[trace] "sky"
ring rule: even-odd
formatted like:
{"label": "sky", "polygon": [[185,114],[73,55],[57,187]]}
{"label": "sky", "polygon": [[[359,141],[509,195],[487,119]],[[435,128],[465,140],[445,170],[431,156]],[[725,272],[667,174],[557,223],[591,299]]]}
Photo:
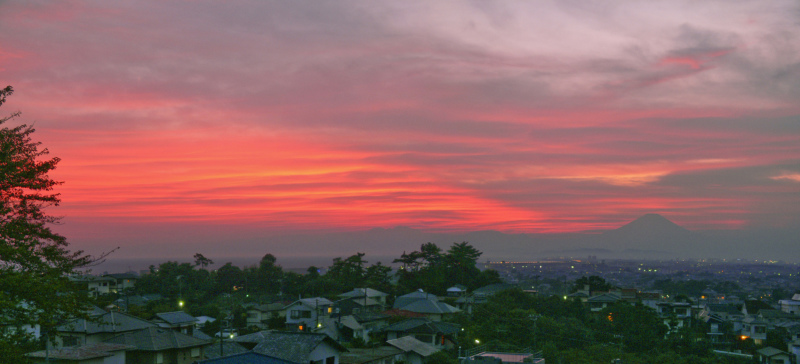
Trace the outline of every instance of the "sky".
{"label": "sky", "polygon": [[[61,205],[49,211],[64,218],[57,228],[76,247],[93,253],[121,245],[120,254],[147,256],[171,247],[179,251],[222,244],[221,254],[243,242],[262,242],[269,250],[271,236],[301,232],[326,233],[400,227],[443,233],[491,230],[512,234],[596,232],[616,228],[646,213],[658,213],[690,230],[782,229],[800,226],[800,2],[795,0],[737,1],[641,1],[619,2],[559,1],[253,1],[0,1],[0,83],[16,89],[0,113],[23,112],[14,122],[35,125],[35,138],[62,162],[50,176],[61,181]],[[294,250],[315,248],[299,244]]]}

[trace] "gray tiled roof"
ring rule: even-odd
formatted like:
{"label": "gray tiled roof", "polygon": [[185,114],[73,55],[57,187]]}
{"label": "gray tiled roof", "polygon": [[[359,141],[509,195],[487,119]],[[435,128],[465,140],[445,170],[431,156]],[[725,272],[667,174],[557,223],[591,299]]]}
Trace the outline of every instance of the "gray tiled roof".
{"label": "gray tiled roof", "polygon": [[264,330],[244,335],[236,336],[233,340],[240,343],[248,343],[255,344],[259,343],[263,341],[269,337],[268,334],[273,330]]}
{"label": "gray tiled roof", "polygon": [[317,347],[325,343],[342,352],[348,351],[328,336],[324,334],[320,334],[296,332],[262,331],[264,335],[265,339],[253,348],[253,351],[259,353],[298,363],[304,364],[309,362],[309,354]]}
{"label": "gray tiled roof", "polygon": [[87,334],[125,332],[158,326],[156,324],[121,312],[110,311],[89,321],[82,319],[76,319],[61,325],[55,329],[60,332],[77,332]]}
{"label": "gray tiled roof", "polygon": [[196,318],[182,311],[176,311],[174,312],[156,313],[156,317],[161,320],[171,325],[175,325],[193,323],[197,322]]}
{"label": "gray tiled roof", "polygon": [[296,364],[291,362],[283,360],[259,353],[251,352],[245,352],[223,357],[205,360],[197,362],[199,364]]}
{"label": "gray tiled roof", "polygon": [[[225,340],[222,344],[222,357],[244,353],[250,351],[240,344],[233,341]],[[204,348],[204,355],[206,359],[220,358],[220,342],[216,341],[211,346]]]}
{"label": "gray tiled roof", "polygon": [[394,362],[393,357],[404,352],[401,349],[390,346],[380,346],[382,347],[352,349],[347,353],[341,355],[340,360],[340,364],[352,364],[375,363],[380,363],[387,359],[391,362]]}
{"label": "gray tiled roof", "polygon": [[200,330],[193,330],[192,335],[194,337],[203,340],[213,340],[213,338],[202,331]]}
{"label": "gray tiled roof", "polygon": [[158,351],[168,349],[175,349],[210,345],[211,341],[199,339],[176,331],[163,328],[150,327],[139,331],[129,332],[116,336],[104,341],[108,343],[115,343],[136,346],[136,350],[149,351]]}
{"label": "gray tiled roof", "polygon": [[438,296],[419,290],[408,294],[397,297],[394,302],[393,308],[399,308],[401,309],[409,304],[419,300],[438,300]]}
{"label": "gray tiled roof", "polygon": [[389,340],[388,339],[386,343],[402,350],[405,352],[414,352],[423,357],[429,356],[439,351],[440,350],[431,345],[423,342],[411,336],[405,336],[400,338]]}
{"label": "gray tiled roof", "polygon": [[26,356],[34,358],[45,358],[67,360],[86,360],[112,356],[114,351],[127,350],[133,349],[133,347],[128,345],[104,343],[97,343],[93,344],[73,347],[67,347],[56,349],[52,349],[48,352],[44,350],[26,354]]}
{"label": "gray tiled roof", "polygon": [[453,334],[460,330],[460,326],[458,324],[432,321],[426,318],[411,318],[391,325],[384,328],[383,331],[392,332],[419,333],[434,333]]}
{"label": "gray tiled roof", "polygon": [[416,300],[399,308],[408,311],[427,314],[443,314],[460,312],[461,310],[457,308],[442,302],[431,300],[425,299]]}
{"label": "gray tiled roof", "polygon": [[338,297],[345,298],[360,297],[364,297],[366,289],[366,297],[384,297],[389,295],[386,293],[369,288],[354,288],[353,290],[339,295]]}
{"label": "gray tiled roof", "polygon": [[312,308],[317,308],[317,306],[329,306],[333,302],[325,298],[319,297],[310,298],[302,299],[296,301],[285,307],[287,308],[296,304],[302,304]]}

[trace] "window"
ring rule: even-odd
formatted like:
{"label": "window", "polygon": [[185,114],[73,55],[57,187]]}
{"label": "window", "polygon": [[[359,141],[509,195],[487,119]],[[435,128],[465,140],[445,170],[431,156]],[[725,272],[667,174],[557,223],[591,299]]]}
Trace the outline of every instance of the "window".
{"label": "window", "polygon": [[195,347],[197,348],[191,348],[191,357],[195,358],[200,356],[200,348]]}
{"label": "window", "polygon": [[77,346],[78,344],[78,337],[72,336],[66,336],[62,339],[63,345],[64,346]]}
{"label": "window", "polygon": [[162,364],[164,362],[163,358],[163,354],[161,353],[156,353],[156,363],[158,364]]}
{"label": "window", "polygon": [[334,356],[333,356],[326,358],[325,363],[326,364],[335,364],[335,360],[336,361]]}

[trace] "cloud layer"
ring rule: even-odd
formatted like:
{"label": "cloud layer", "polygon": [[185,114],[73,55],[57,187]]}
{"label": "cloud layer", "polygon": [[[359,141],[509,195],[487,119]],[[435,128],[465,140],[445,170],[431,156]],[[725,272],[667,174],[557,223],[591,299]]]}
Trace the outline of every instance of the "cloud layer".
{"label": "cloud layer", "polygon": [[644,213],[657,212],[692,230],[787,227],[800,225],[800,31],[800,5],[795,0],[761,2],[742,1],[589,3],[573,1],[533,2],[447,2],[317,1],[308,3],[255,1],[211,2],[72,1],[68,2],[0,1],[0,80],[16,89],[3,114],[21,110],[24,122],[36,124],[37,136],[62,162],[53,177],[66,181],[58,214],[67,216],[65,229],[81,240],[102,239],[88,231],[92,221],[143,227],[156,223],[203,224],[258,232],[297,230],[352,230],[403,225],[433,231],[576,232],[615,228]]}

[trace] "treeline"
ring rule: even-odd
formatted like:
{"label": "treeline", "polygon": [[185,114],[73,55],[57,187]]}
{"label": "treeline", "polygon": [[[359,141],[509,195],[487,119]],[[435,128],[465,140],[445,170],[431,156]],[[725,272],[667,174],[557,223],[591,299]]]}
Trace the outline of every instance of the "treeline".
{"label": "treeline", "polygon": [[532,348],[542,351],[547,363],[568,363],[572,364],[593,363],[672,363],[676,364],[715,363],[742,363],[742,360],[721,357],[712,353],[711,348],[705,337],[708,327],[702,322],[670,332],[662,319],[651,309],[640,304],[617,303],[597,312],[592,312],[579,301],[566,300],[557,296],[544,297],[530,295],[519,289],[512,289],[491,296],[485,304],[474,306],[473,314],[461,313],[454,319],[465,328],[461,342],[473,345],[491,343],[510,352]]}
{"label": "treeline", "polygon": [[228,263],[213,271],[205,268],[215,263],[201,254],[196,254],[194,263],[181,263],[170,261],[150,267],[150,273],[141,277],[132,293],[141,294],[158,294],[172,300],[183,300],[188,305],[201,306],[222,295],[233,294],[251,301],[269,302],[281,299],[286,300],[312,296],[332,297],[359,287],[368,287],[394,295],[421,289],[431,293],[443,295],[448,287],[459,284],[471,289],[501,281],[497,272],[492,270],[481,271],[475,266],[482,253],[466,242],[452,244],[446,252],[433,243],[422,244],[419,250],[403,254],[393,261],[401,266],[395,274],[391,267],[378,262],[370,265],[364,253],[357,253],[345,258],[334,258],[330,267],[323,273],[319,267],[311,266],[302,274],[284,270],[278,263],[277,258],[271,254],[264,255],[257,265],[242,268]]}

